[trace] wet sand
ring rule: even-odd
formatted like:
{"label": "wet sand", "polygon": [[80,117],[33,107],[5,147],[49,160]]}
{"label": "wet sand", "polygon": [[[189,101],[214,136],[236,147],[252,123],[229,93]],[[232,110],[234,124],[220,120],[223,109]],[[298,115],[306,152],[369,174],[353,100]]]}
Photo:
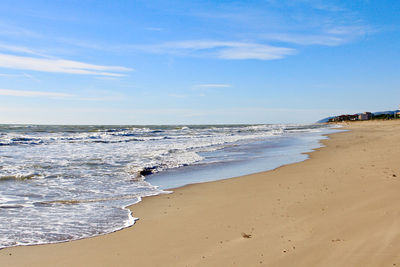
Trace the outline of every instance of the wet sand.
{"label": "wet sand", "polygon": [[0,251],[0,266],[258,266],[400,266],[400,120],[394,121],[374,121],[351,123],[346,125],[351,131],[331,135],[329,140],[322,141],[327,146],[310,153],[310,159],[303,162],[284,166],[274,170],[220,181],[191,185],[176,189],[171,194],[145,198],[141,203],[130,207],[135,217],[140,218],[133,227],[107,235],[64,243],[4,249]]}

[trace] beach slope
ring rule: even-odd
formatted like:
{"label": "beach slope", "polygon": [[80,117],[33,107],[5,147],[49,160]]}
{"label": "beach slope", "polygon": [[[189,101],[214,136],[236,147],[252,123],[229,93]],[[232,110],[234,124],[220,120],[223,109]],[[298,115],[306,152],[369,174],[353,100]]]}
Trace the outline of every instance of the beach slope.
{"label": "beach slope", "polygon": [[0,251],[0,266],[234,266],[400,266],[400,121],[373,121],[353,123],[346,125],[351,131],[331,135],[329,140],[322,141],[327,146],[310,153],[310,160],[281,167],[275,170],[231,179],[187,186],[177,189],[171,194],[145,198],[140,204],[130,207],[135,217],[140,218],[133,227],[107,235],[65,243],[4,249]]}

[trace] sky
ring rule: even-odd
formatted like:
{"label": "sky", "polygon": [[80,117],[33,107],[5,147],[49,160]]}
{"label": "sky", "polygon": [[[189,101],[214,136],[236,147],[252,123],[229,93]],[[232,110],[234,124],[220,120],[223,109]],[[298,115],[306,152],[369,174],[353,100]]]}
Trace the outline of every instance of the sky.
{"label": "sky", "polygon": [[194,124],[312,123],[327,116],[368,111],[395,110],[400,103],[400,2],[383,0],[324,1],[320,0],[210,1],[161,1],[83,0],[47,1],[1,0],[0,5],[0,123],[57,124]]}

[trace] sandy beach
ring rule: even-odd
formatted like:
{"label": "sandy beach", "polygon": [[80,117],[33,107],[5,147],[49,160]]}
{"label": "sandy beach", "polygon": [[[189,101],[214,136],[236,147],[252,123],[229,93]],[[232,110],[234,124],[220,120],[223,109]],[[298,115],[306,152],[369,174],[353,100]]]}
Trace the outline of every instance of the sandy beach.
{"label": "sandy beach", "polygon": [[174,193],[145,198],[141,203],[130,207],[134,216],[140,218],[134,226],[111,234],[66,243],[8,248],[0,251],[0,266],[297,266],[400,266],[400,122],[398,120],[357,122],[344,125],[352,131],[330,135],[330,139],[323,141],[325,146],[310,153],[310,160],[281,167],[275,170],[231,179],[187,186],[173,190]]}

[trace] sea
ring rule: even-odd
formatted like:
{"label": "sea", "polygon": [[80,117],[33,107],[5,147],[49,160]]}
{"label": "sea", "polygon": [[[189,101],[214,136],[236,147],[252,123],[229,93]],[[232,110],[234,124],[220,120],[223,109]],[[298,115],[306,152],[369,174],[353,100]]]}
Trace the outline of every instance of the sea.
{"label": "sea", "polygon": [[302,161],[308,157],[305,153],[321,146],[320,140],[328,138],[324,135],[338,131],[329,125],[321,124],[266,124],[262,125],[186,125],[172,126],[154,125],[150,126],[32,125],[0,125],[0,248],[22,245],[30,245],[61,242],[100,235],[116,231],[134,225],[136,218],[127,207],[140,202],[143,197],[171,193],[174,188],[190,184],[229,178],[273,169],[286,164]]}

